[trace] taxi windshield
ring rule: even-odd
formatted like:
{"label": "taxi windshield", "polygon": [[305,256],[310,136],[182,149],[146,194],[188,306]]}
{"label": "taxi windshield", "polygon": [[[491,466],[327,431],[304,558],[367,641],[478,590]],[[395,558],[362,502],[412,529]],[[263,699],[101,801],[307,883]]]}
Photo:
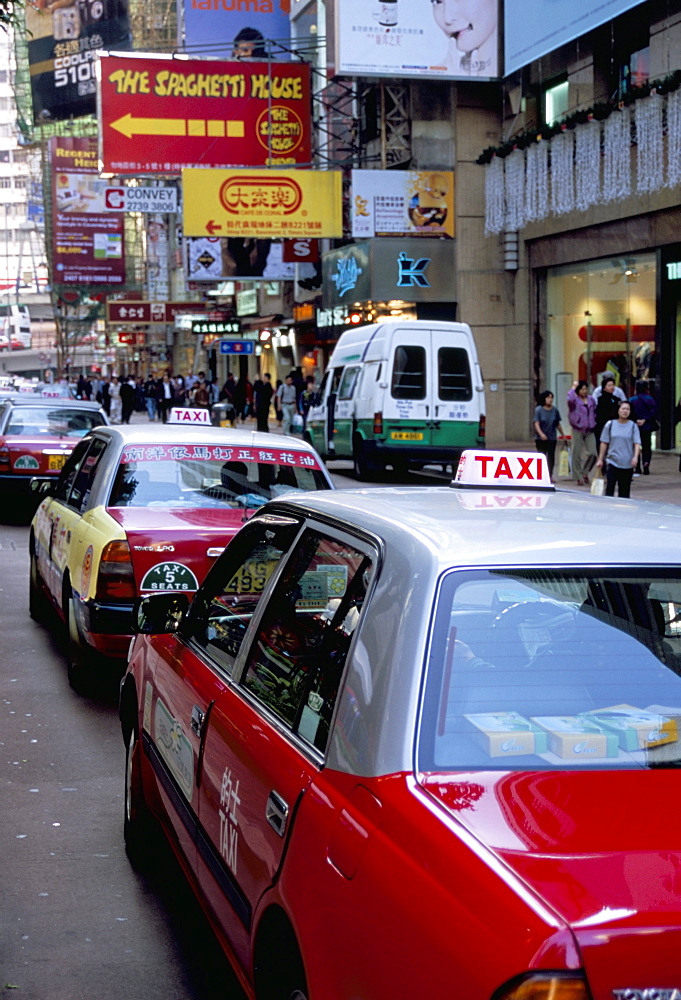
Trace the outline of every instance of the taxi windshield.
{"label": "taxi windshield", "polygon": [[315,457],[306,452],[276,448],[270,450],[227,448],[220,446],[164,446],[131,447],[124,451],[110,494],[108,507],[126,507],[257,508],[271,499],[292,491],[305,491],[329,488],[328,482]]}
{"label": "taxi windshield", "polygon": [[104,422],[102,416],[95,410],[90,411],[64,406],[17,406],[11,408],[4,434],[14,436],[44,436],[78,438],[82,437],[95,427],[101,426]]}
{"label": "taxi windshield", "polygon": [[570,768],[660,768],[681,766],[681,580],[671,571],[633,568],[621,571],[541,569],[452,573],[444,579],[436,616],[419,740],[419,770],[440,772],[475,769],[531,770]]}

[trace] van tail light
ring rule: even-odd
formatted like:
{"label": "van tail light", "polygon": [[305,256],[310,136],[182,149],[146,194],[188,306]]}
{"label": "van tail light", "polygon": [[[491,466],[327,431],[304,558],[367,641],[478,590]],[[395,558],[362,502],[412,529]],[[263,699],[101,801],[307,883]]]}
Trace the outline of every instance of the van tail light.
{"label": "van tail light", "polygon": [[103,551],[100,562],[97,581],[96,600],[135,600],[137,594],[129,544],[124,540],[108,542]]}
{"label": "van tail light", "polygon": [[0,467],[5,466],[9,467],[10,461],[9,452],[9,448],[6,446],[2,446],[0,449]]}
{"label": "van tail light", "polygon": [[494,993],[493,1000],[590,1000],[590,993],[585,980],[579,973],[560,973],[540,972],[518,977],[507,983]]}
{"label": "van tail light", "polygon": [[373,435],[379,436],[383,434],[383,417],[382,412],[378,412],[374,414],[373,425]]}
{"label": "van tail light", "polygon": [[479,419],[478,437],[484,441],[485,437],[486,429],[486,419],[485,415],[481,415]]}

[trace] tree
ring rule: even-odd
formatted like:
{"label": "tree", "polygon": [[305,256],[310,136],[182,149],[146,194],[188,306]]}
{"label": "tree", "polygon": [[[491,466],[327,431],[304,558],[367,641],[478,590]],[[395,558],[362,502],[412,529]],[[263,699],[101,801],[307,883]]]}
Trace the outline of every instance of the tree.
{"label": "tree", "polygon": [[24,8],[24,4],[23,0],[0,0],[0,26],[6,30],[8,26],[14,26],[18,24],[20,15]]}

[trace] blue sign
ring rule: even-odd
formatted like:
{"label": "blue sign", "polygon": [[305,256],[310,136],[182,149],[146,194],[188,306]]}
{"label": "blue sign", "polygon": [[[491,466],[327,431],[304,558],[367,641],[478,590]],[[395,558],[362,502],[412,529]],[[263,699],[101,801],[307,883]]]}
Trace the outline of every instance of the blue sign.
{"label": "blue sign", "polygon": [[287,59],[290,46],[290,21],[289,16],[290,0],[233,0],[219,4],[208,0],[184,0],[184,17],[185,43],[193,55],[205,54],[216,57],[216,45],[223,45],[228,57],[262,59],[268,58]]}
{"label": "blue sign", "polygon": [[225,340],[220,340],[220,355],[236,354],[253,355],[254,351],[255,342],[250,340],[229,341]]}

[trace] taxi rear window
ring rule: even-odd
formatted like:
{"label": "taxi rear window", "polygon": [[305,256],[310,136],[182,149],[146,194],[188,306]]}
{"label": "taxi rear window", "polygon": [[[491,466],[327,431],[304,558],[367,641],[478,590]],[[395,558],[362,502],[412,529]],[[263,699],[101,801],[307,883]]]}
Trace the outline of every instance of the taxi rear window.
{"label": "taxi rear window", "polygon": [[329,484],[314,454],[293,449],[275,448],[266,450],[232,448],[220,446],[148,446],[125,448],[112,488],[108,507],[127,507],[256,508],[285,493],[329,488]]}
{"label": "taxi rear window", "polygon": [[681,766],[681,581],[675,571],[632,568],[625,571],[543,569],[452,573],[443,582],[436,616],[419,740],[419,770],[444,771],[475,769],[531,770],[570,768],[660,768]]}
{"label": "taxi rear window", "polygon": [[77,438],[82,437],[95,427],[101,426],[104,422],[103,417],[96,410],[90,411],[64,406],[17,406],[11,408],[4,434],[12,436],[51,436]]}

